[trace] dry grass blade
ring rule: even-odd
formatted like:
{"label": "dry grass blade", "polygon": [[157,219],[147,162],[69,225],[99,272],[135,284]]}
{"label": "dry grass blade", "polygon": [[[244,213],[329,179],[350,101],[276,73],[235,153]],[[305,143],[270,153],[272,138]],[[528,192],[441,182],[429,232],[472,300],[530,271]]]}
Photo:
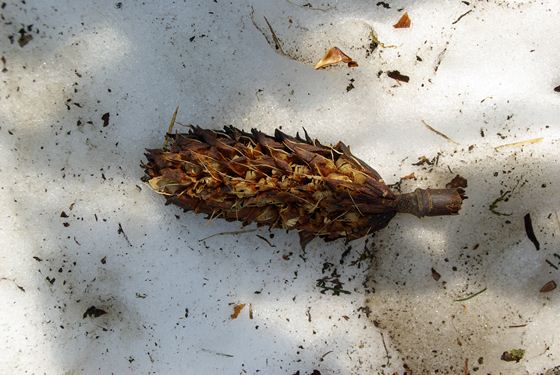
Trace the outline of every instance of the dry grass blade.
{"label": "dry grass blade", "polygon": [[422,120],[421,120],[425,127],[427,128],[441,137],[454,144],[458,145],[460,144],[449,137],[445,134],[441,132],[429,125],[426,121]]}
{"label": "dry grass blade", "polygon": [[495,147],[495,151],[500,151],[504,149],[518,147],[522,147],[522,146],[534,144],[542,142],[544,139],[544,137],[537,137],[539,138],[535,138],[527,140],[511,143],[502,145]]}

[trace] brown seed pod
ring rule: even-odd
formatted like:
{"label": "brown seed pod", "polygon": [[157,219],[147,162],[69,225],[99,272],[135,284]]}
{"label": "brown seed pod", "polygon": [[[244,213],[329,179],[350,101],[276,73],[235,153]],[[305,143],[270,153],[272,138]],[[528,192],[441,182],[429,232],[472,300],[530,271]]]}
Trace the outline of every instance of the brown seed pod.
{"label": "brown seed pod", "polygon": [[157,192],[165,196],[169,202],[188,210],[206,214],[210,217],[242,222],[244,225],[252,223],[298,231],[303,249],[315,236],[329,241],[344,237],[350,241],[384,228],[397,212],[411,213],[419,217],[457,214],[464,198],[462,189],[417,189],[412,193],[398,194],[391,191],[376,171],[352,154],[348,146],[341,142],[333,146],[325,146],[305,134],[305,139],[288,136],[277,129],[273,137],[254,129],[249,133],[229,126],[220,131],[193,126],[186,134],[168,134],[164,148],[146,150],[147,163],[143,164],[146,175],[143,179]]}

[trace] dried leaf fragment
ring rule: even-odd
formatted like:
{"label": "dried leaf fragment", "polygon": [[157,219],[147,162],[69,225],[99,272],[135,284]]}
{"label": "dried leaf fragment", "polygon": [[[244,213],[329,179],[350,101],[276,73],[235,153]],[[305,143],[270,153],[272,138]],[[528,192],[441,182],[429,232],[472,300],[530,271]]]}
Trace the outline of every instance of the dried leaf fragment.
{"label": "dried leaf fragment", "polygon": [[416,177],[414,172],[413,172],[409,174],[401,177],[400,179],[403,180],[410,180],[414,179],[415,181]]}
{"label": "dried leaf fragment", "polygon": [[87,317],[91,317],[96,318],[103,315],[107,314],[107,311],[104,310],[96,307],[94,306],[90,306],[83,314],[83,319],[85,319]]}
{"label": "dried leaf fragment", "polygon": [[395,28],[409,28],[411,25],[411,20],[407,12],[405,12],[400,18],[397,22],[397,23],[392,26]]}
{"label": "dried leaf fragment", "polygon": [[230,319],[233,320],[237,319],[237,318],[245,306],[246,304],[242,303],[244,304],[238,304],[234,305],[233,309],[233,313],[230,315]]}
{"label": "dried leaf fragment", "polygon": [[431,271],[432,277],[435,281],[439,281],[441,277],[441,273],[440,275],[434,268],[431,268]]}
{"label": "dried leaf fragment", "polygon": [[557,285],[555,281],[553,280],[551,280],[542,286],[540,290],[541,293],[545,293],[550,292],[556,289]]}
{"label": "dried leaf fragment", "polygon": [[466,188],[467,186],[467,179],[459,175],[456,175],[447,185],[446,183],[446,188]]}
{"label": "dried leaf fragment", "polygon": [[523,357],[525,353],[525,349],[512,349],[510,350],[502,353],[501,360],[508,362],[513,362],[511,361],[519,362]]}
{"label": "dried leaf fragment", "polygon": [[358,63],[339,49],[338,47],[331,47],[321,59],[320,61],[315,64],[314,69],[319,69],[342,62],[347,63],[348,67],[357,67]]}
{"label": "dried leaf fragment", "polygon": [[393,70],[395,71],[388,71],[387,74],[390,78],[403,82],[408,83],[410,79],[409,76],[402,74],[397,70]]}

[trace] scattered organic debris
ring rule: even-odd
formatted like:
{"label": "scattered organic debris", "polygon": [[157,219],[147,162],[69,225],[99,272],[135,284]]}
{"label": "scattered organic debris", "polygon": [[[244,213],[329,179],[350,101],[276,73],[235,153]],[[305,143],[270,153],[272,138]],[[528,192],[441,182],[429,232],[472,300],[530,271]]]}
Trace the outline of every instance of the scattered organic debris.
{"label": "scattered organic debris", "polygon": [[412,179],[416,180],[416,176],[414,172],[413,172],[409,174],[401,177],[400,180],[414,180]]}
{"label": "scattered organic debris", "polygon": [[278,53],[293,60],[298,60],[286,53],[282,47],[282,43],[276,34],[270,23],[266,17],[263,17],[268,28],[271,36],[261,28],[258,24],[255,18],[255,14],[253,6],[251,7],[251,15],[250,13],[251,20],[254,26],[263,36],[269,45]]}
{"label": "scattered organic debris", "polygon": [[243,309],[246,305],[246,304],[242,303],[244,304],[238,304],[234,305],[232,314],[230,315],[230,319],[233,320],[237,319],[237,318]]}
{"label": "scattered organic debris", "polygon": [[326,276],[317,280],[315,285],[320,288],[320,293],[324,295],[327,291],[331,291],[333,296],[338,296],[342,293],[343,294],[350,294],[351,292],[343,289],[343,284],[340,280],[340,273],[339,275],[335,267],[329,276]]}
{"label": "scattered organic debris", "polygon": [[6,64],[7,66],[7,61],[5,57],[3,56],[2,55],[0,59],[1,61],[3,66],[1,71],[2,73],[6,73],[8,70]]}
{"label": "scattered organic debris", "polygon": [[275,46],[276,50],[285,55],[285,53],[282,47],[282,45],[279,38],[277,36],[275,32],[267,18],[263,16],[264,19],[271,33]]}
{"label": "scattered organic debris", "polygon": [[521,147],[527,145],[539,143],[543,141],[545,139],[542,137],[538,137],[540,138],[535,138],[523,141],[516,142],[502,145],[495,147],[495,151],[499,151],[503,149],[515,147]]}
{"label": "scattered organic debris", "polygon": [[253,318],[253,308],[252,304],[249,304],[249,319],[252,320]]}
{"label": "scattered organic debris", "polygon": [[101,118],[103,122],[103,127],[107,127],[109,124],[110,117],[110,113],[106,112],[108,113],[103,114]]}
{"label": "scattered organic debris", "polygon": [[434,161],[429,159],[424,155],[419,157],[418,158],[418,162],[411,164],[415,166],[430,165],[434,165]]}
{"label": "scattered organic debris", "polygon": [[558,86],[554,88],[555,93],[556,92],[560,92],[560,86]]}
{"label": "scattered organic debris", "polygon": [[540,250],[540,244],[534,232],[532,221],[530,214],[531,213],[527,213],[524,217],[524,224],[526,233],[528,237],[534,245],[536,249],[536,250]]}
{"label": "scattered organic debris", "polygon": [[504,213],[497,211],[498,203],[503,202],[501,201],[507,202],[519,185],[520,181],[519,179],[514,187],[510,190],[508,190],[501,192],[501,195],[492,202],[489,207],[489,210],[493,213],[499,216],[510,216],[513,214],[509,213]]}
{"label": "scattered organic debris", "polygon": [[471,8],[470,10],[469,10],[461,15],[453,22],[452,21],[452,25],[453,25],[457,23],[464,17],[473,11]]}
{"label": "scattered organic debris", "polygon": [[467,181],[467,179],[459,175],[456,175],[447,185],[446,183],[446,188],[465,188],[468,186]]}
{"label": "scattered organic debris", "polygon": [[83,319],[85,319],[87,317],[91,317],[96,318],[101,316],[107,314],[106,310],[100,309],[92,305],[83,313]]}
{"label": "scattered organic debris", "polygon": [[348,92],[354,89],[355,88],[354,84],[353,84],[355,80],[352,78],[349,83],[347,87],[346,86],[346,91]]}
{"label": "scattered organic debris", "polygon": [[431,273],[432,277],[435,281],[439,281],[441,277],[441,275],[433,268],[431,268]]}
{"label": "scattered organic debris", "polygon": [[438,135],[442,137],[451,143],[458,145],[459,143],[455,141],[443,133],[437,130],[430,125],[424,120],[421,120],[421,121],[424,125],[427,128]]}
{"label": "scattered organic debris", "polygon": [[542,293],[547,293],[552,291],[556,289],[557,285],[555,281],[554,280],[550,280],[550,281],[543,285],[539,291]]}
{"label": "scattered organic debris", "polygon": [[26,30],[26,28],[21,28],[19,31],[20,36],[17,41],[19,46],[23,47],[29,43],[33,38],[33,35],[29,33],[31,31],[31,27],[29,25]]}
{"label": "scattered organic debris", "polygon": [[370,28],[369,36],[370,38],[370,43],[369,48],[366,52],[366,56],[368,56],[379,46],[382,48],[394,48],[398,47],[395,45],[387,45],[380,41],[371,27]]}
{"label": "scattered organic debris", "polygon": [[25,292],[27,291],[21,286],[13,279],[8,278],[4,277],[2,277],[1,276],[0,281],[11,281],[20,291]]}
{"label": "scattered organic debris", "polygon": [[118,234],[122,234],[129,246],[131,247],[133,246],[129,239],[127,235],[124,231],[122,226],[121,223],[118,223]]}
{"label": "scattered organic debris", "polygon": [[481,290],[466,297],[458,299],[455,299],[454,302],[461,302],[469,300],[483,293],[487,290],[487,287],[486,287]]}
{"label": "scattered organic debris", "polygon": [[514,362],[512,361],[518,362],[522,359],[525,353],[525,349],[512,349],[510,350],[502,353],[501,360],[508,362]]}
{"label": "scattered organic debris", "polygon": [[[440,66],[447,51],[447,45],[438,55],[435,62],[434,67],[434,73],[438,73],[437,72]],[[449,44],[449,42],[446,43]]]}
{"label": "scattered organic debris", "polygon": [[268,239],[261,235],[256,234],[258,235],[255,236],[261,239],[266,242],[269,246],[275,248],[273,247],[277,247],[275,245],[271,243]]}
{"label": "scattered organic debris", "polygon": [[287,2],[293,5],[306,9],[315,11],[319,11],[326,12],[336,9],[335,7],[327,7],[321,8],[313,6],[312,4],[308,2],[303,4],[299,4],[291,0],[287,0]]}
{"label": "scattered organic debris", "polygon": [[204,352],[205,352],[216,355],[226,357],[233,358],[234,356],[230,354],[223,353],[210,350],[205,348],[201,348],[200,350]]}
{"label": "scattered organic debris", "polygon": [[389,71],[387,72],[387,76],[400,82],[403,82],[408,83],[410,79],[409,76],[402,74],[397,70],[392,70],[394,71]]}
{"label": "scattered organic debris", "polygon": [[399,19],[396,24],[393,25],[394,28],[409,28],[411,25],[411,20],[407,12],[405,12]]}
{"label": "scattered organic debris", "polygon": [[331,47],[326,53],[319,61],[315,64],[314,69],[318,70],[319,69],[342,62],[346,63],[350,67],[357,67],[358,63],[356,62],[350,57],[343,52],[337,47]]}
{"label": "scattered organic debris", "polygon": [[197,241],[201,242],[217,236],[229,235],[233,235],[247,233],[254,232],[257,230],[255,229],[252,229],[248,230],[244,230],[234,231],[222,232],[216,233],[206,237],[199,240]]}
{"label": "scattered organic debris", "polygon": [[321,356],[319,360],[321,362],[323,362],[325,357],[329,354],[333,352],[333,350],[329,350],[331,351],[328,351]]}

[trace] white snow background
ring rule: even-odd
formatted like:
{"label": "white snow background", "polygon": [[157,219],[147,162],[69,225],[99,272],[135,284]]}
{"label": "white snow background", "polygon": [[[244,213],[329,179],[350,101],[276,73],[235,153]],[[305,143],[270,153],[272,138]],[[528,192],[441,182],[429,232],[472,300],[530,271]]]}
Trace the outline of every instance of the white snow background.
{"label": "white snow background", "polygon": [[[560,282],[558,139],[560,135],[560,62],[559,1],[533,0],[318,1],[282,0],[114,1],[12,0],[0,6],[0,202],[0,372],[5,374],[146,373],[171,374],[500,374],[556,374],[560,372],[559,291],[538,292],[549,280]],[[468,179],[467,199],[459,216],[421,219],[401,214],[373,238],[348,244],[314,240],[303,254],[296,234],[262,228],[252,232],[207,236],[240,230],[239,224],[207,219],[172,207],[140,181],[144,148],[159,148],[175,106],[180,106],[177,130],[190,123],[212,128],[230,124],[247,130],[253,127],[269,133],[280,127],[290,135],[303,129],[325,143],[345,142],[391,184],[414,172],[417,179],[403,181],[403,192],[419,187],[442,187],[458,173]],[[340,65],[316,72],[312,66],[331,46],[337,46],[360,63],[356,69]],[[334,295],[315,284],[326,276],[327,287],[337,276],[347,294]],[[526,350],[519,363],[500,360],[502,352],[517,348]],[[530,214],[540,250],[526,237],[524,215]],[[393,25],[406,9],[413,22],[409,29],[394,29]],[[407,84],[386,76],[395,69],[411,78]],[[437,165],[414,165],[422,155],[432,159],[439,154]],[[539,143],[501,148],[497,146],[543,137]],[[371,52],[371,30],[384,45]],[[92,306],[107,313],[98,317],[83,315]],[[236,319],[230,319],[235,304],[247,304]],[[451,141],[426,128],[426,123],[449,137]],[[276,50],[271,28],[283,47]],[[106,127],[101,116],[110,114]]]}

